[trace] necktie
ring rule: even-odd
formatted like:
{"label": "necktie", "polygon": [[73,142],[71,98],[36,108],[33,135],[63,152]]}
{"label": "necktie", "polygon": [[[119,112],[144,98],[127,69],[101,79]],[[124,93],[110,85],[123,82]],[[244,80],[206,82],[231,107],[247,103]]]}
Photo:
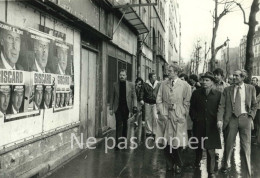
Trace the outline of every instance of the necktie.
{"label": "necktie", "polygon": [[172,88],[174,85],[174,79],[172,82]]}
{"label": "necktie", "polygon": [[235,106],[234,113],[237,118],[240,114],[241,116],[241,96],[240,91],[241,87],[239,87],[241,86],[237,87],[237,90],[235,100]]}

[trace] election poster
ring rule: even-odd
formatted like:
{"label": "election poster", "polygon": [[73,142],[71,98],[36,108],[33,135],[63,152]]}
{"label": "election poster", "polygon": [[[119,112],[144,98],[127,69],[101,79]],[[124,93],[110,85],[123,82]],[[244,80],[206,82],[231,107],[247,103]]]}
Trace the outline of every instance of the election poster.
{"label": "election poster", "polygon": [[67,75],[56,75],[56,79],[57,83],[56,82],[55,99],[55,103],[54,112],[65,110],[73,108],[74,98],[74,87],[72,84],[72,80],[71,76]]}
{"label": "election poster", "polygon": [[72,108],[74,100],[74,82],[73,49],[73,45],[67,43],[47,34],[36,30],[24,29],[13,26],[0,21],[0,117],[4,118],[5,122],[13,121],[38,115],[45,110],[50,109],[54,112],[61,111]]}

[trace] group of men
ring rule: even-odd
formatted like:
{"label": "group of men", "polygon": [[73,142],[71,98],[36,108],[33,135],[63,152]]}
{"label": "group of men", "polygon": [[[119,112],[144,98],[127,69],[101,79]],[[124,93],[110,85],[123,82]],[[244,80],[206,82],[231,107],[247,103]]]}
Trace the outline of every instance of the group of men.
{"label": "group of men", "polygon": [[168,66],[168,78],[160,83],[156,80],[156,76],[153,72],[149,74],[149,80],[144,83],[139,77],[136,81],[137,84],[136,91],[134,85],[126,80],[126,71],[122,69],[119,73],[119,78],[120,82],[114,84],[110,102],[110,114],[115,113],[116,119],[116,135],[117,145],[119,136],[126,137],[127,131],[127,120],[129,116],[141,109],[144,104],[146,128],[146,132],[148,136],[155,134],[156,138],[165,137],[164,145],[166,156],[167,169],[170,170],[174,169],[177,173],[181,173],[181,168],[183,165],[181,154],[181,148],[188,146],[187,119],[189,116],[193,122],[193,137],[198,138],[197,148],[195,149],[196,157],[194,167],[198,168],[201,162],[203,149],[206,149],[207,155],[207,169],[210,177],[215,177],[215,166],[216,156],[215,149],[222,149],[221,136],[223,131],[224,145],[222,172],[226,173],[231,169],[230,161],[235,143],[235,139],[238,132],[240,137],[241,149],[244,154],[241,159],[244,160],[246,171],[245,175],[251,177],[250,153],[251,155],[251,130],[253,126],[253,121],[255,117],[260,96],[256,97],[256,90],[254,86],[244,83],[248,73],[244,70],[236,70],[229,80],[229,84],[224,81],[224,74],[222,69],[216,69],[213,73],[207,72],[200,77],[200,81],[196,81],[196,77],[189,77],[194,80],[190,85],[185,80],[185,76],[178,77],[182,69],[176,64],[172,64]]}

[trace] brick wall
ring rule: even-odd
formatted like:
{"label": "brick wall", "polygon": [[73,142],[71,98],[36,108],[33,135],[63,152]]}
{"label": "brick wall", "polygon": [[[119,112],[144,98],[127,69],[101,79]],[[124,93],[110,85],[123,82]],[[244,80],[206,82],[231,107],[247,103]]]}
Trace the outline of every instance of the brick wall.
{"label": "brick wall", "polygon": [[73,133],[77,136],[79,141],[79,127],[74,128],[70,129],[43,139],[39,140],[4,154],[0,156],[0,177],[8,178],[15,177],[30,177],[35,175],[37,176],[41,176],[45,174],[49,171],[60,165],[62,163],[72,157],[80,151],[80,150],[74,141],[74,149],[71,149],[71,134]]}

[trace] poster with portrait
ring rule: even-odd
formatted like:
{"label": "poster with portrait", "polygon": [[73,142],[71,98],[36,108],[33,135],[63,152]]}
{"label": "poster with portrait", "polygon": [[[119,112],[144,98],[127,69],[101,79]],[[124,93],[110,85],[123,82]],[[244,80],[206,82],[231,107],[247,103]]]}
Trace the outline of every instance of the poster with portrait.
{"label": "poster with portrait", "polygon": [[28,108],[30,97],[30,72],[21,71],[17,70],[10,70],[0,69],[0,117],[4,118],[4,122],[12,121],[15,120],[29,117],[34,115],[38,113],[29,112]]}
{"label": "poster with portrait", "polygon": [[67,75],[56,75],[56,79],[55,96],[55,101],[54,112],[61,111],[73,108],[74,98],[74,87],[72,84],[72,80],[71,76]]}
{"label": "poster with portrait", "polygon": [[30,94],[29,110],[38,111],[44,109],[49,109],[53,108],[54,100],[54,87],[55,77],[54,75],[49,73],[45,73],[31,72],[31,79]]}
{"label": "poster with portrait", "polygon": [[4,121],[10,121],[40,115],[41,111],[45,109],[53,109],[53,111],[60,111],[72,108],[74,100],[74,86],[73,45],[65,42],[42,32],[32,29],[22,29],[5,23],[0,21],[0,78],[0,104],[0,115],[4,117]]}

